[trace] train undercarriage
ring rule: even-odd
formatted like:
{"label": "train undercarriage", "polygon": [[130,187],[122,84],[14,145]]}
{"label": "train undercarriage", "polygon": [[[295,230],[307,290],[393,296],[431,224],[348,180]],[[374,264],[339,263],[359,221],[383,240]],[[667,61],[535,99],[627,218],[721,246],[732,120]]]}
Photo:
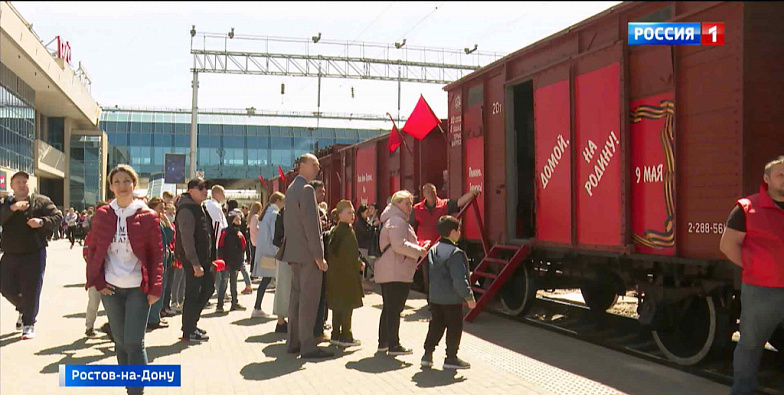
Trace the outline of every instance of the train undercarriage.
{"label": "train undercarriage", "polygon": [[[604,312],[617,302],[619,295],[626,295],[630,291],[638,300],[638,319],[643,330],[650,330],[659,350],[671,360],[681,365],[696,365],[716,355],[732,342],[732,336],[737,331],[740,312],[740,301],[738,289],[740,271],[727,262],[719,261],[715,262],[673,259],[669,260],[652,260],[650,256],[623,256],[584,254],[548,249],[533,249],[531,254],[501,289],[498,296],[506,314],[516,316],[526,314],[533,304],[538,290],[580,289],[586,305],[592,310]],[[784,350],[784,325],[771,336],[770,344],[779,351]]]}

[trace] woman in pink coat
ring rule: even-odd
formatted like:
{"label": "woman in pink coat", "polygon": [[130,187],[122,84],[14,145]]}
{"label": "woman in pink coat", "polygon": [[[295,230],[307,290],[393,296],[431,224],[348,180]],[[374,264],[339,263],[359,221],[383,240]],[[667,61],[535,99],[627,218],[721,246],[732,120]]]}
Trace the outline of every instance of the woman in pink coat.
{"label": "woman in pink coat", "polygon": [[380,218],[383,224],[379,240],[379,246],[382,250],[382,254],[375,264],[375,282],[380,284],[382,289],[383,306],[379,326],[379,352],[386,352],[390,355],[402,355],[411,354],[412,350],[402,346],[399,341],[399,333],[400,315],[405,305],[416,268],[417,260],[427,254],[429,241],[423,246],[419,246],[416,234],[408,222],[413,206],[413,197],[410,192],[404,190],[396,192],[393,196],[390,203],[383,212]]}

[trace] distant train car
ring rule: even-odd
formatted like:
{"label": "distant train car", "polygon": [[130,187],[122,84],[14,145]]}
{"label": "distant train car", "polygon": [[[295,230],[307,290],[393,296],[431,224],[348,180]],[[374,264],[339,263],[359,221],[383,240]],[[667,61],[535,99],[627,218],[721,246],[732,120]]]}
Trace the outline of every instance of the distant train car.
{"label": "distant train car", "polygon": [[[520,315],[529,308],[537,289],[581,288],[587,305],[603,311],[628,290],[636,290],[640,297],[640,321],[654,329],[654,340],[669,358],[683,365],[695,364],[731,340],[739,313],[739,269],[727,261],[718,248],[726,219],[736,199],[759,191],[764,162],[784,153],[784,73],[780,73],[784,58],[784,8],[780,3],[690,2],[626,2],[507,56],[445,87],[448,94],[448,197],[457,198],[475,185],[485,192],[478,198],[489,242],[531,246],[529,257],[499,293],[509,312]],[[666,22],[724,22],[724,46],[628,46],[627,22]],[[474,221],[467,217],[465,238],[478,241],[481,235]],[[777,347],[784,347],[784,330],[779,330],[770,341]]]}
{"label": "distant train car", "polygon": [[427,183],[434,183],[440,195],[445,195],[447,190],[445,177],[447,136],[440,130],[446,130],[446,120],[442,124],[442,129],[436,128],[421,141],[415,139],[411,136],[404,135],[405,143],[391,154],[388,149],[389,134],[385,134],[363,142],[334,151],[320,151],[318,155],[322,166],[321,178],[327,185],[327,203],[333,208],[340,199],[349,199],[357,206],[361,204],[376,204],[382,209],[386,206],[388,198],[398,190],[407,189],[419,198],[421,186]]}

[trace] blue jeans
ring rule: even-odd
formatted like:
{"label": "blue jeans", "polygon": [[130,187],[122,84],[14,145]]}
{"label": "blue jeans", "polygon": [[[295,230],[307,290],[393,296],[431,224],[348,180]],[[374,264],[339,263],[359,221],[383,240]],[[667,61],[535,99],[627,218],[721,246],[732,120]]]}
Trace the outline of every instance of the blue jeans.
{"label": "blue jeans", "polygon": [[168,270],[164,264],[163,268],[162,279],[163,284],[162,285],[161,298],[152,305],[150,306],[150,310],[148,319],[148,323],[152,324],[156,324],[160,322],[160,313],[163,307],[168,307],[168,304],[164,305],[164,298],[167,293],[170,293],[170,283],[166,281]]}
{"label": "blue jeans", "polygon": [[251,287],[251,282],[250,277],[244,264],[243,263],[241,270],[241,271],[245,285],[247,286],[245,287]]}
{"label": "blue jeans", "polygon": [[760,362],[766,343],[776,329],[784,320],[784,288],[776,288],[755,286],[743,283],[741,290],[741,300],[740,339],[734,353],[733,365],[734,373],[734,383],[731,390],[731,394],[754,394],[758,384],[758,372]]}
{"label": "blue jeans", "polygon": [[115,345],[119,365],[146,365],[148,360],[144,344],[144,339],[150,307],[145,292],[138,288],[115,288],[113,295],[101,295],[102,300],[108,319]]}
{"label": "blue jeans", "polygon": [[238,303],[237,292],[237,287],[238,271],[234,270],[229,270],[227,269],[221,272],[216,272],[216,276],[218,283],[218,306],[223,306],[227,288],[227,283],[230,283],[230,287],[232,299],[232,307]]}

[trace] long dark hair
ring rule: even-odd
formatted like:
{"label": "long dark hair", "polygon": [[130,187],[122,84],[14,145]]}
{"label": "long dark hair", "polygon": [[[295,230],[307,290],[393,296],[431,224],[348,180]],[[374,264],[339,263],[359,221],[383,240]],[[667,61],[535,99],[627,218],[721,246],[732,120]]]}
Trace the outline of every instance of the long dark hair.
{"label": "long dark hair", "polygon": [[262,210],[258,215],[259,221],[262,221],[266,212],[271,204],[277,203],[285,198],[284,194],[280,192],[274,192],[270,197]]}

